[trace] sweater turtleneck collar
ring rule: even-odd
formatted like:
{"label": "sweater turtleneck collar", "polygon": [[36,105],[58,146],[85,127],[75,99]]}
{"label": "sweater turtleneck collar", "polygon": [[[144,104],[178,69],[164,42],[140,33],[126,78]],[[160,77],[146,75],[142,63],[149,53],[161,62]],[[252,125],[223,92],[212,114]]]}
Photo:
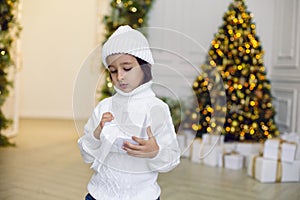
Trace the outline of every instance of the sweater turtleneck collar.
{"label": "sweater turtleneck collar", "polygon": [[148,82],[143,84],[139,86],[133,90],[129,92],[124,92],[114,86],[114,88],[116,92],[116,96],[118,97],[122,97],[139,98],[143,98],[152,96],[156,96],[155,95],[151,87],[153,83],[154,82],[150,81]]}

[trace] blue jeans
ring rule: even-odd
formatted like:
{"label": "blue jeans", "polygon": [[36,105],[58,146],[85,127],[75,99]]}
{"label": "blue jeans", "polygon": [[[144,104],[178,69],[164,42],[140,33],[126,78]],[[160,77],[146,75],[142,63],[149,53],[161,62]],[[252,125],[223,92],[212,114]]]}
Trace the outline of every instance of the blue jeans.
{"label": "blue jeans", "polygon": [[[97,200],[94,198],[88,193],[85,198],[85,200]],[[159,196],[157,200],[160,200],[160,198]]]}
{"label": "blue jeans", "polygon": [[95,199],[88,193],[85,198],[85,200],[97,200]]}

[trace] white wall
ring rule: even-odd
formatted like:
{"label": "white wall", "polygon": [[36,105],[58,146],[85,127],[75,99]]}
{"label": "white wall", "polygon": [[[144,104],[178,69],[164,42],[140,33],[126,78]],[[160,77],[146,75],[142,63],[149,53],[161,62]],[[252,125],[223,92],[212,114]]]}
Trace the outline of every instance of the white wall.
{"label": "white wall", "polygon": [[274,42],[272,54],[272,65],[271,72],[272,88],[274,95],[276,98],[277,111],[276,120],[279,127],[282,133],[287,132],[296,132],[300,135],[300,57],[300,0],[295,0],[287,1],[281,0],[275,0],[275,9],[276,15],[274,19],[276,26],[274,26]]}
{"label": "white wall", "polygon": [[73,118],[72,104],[73,85],[80,66],[84,59],[92,49],[96,46],[98,18],[97,19],[98,4],[97,0],[82,1],[78,0],[23,0],[22,19],[21,23],[23,28],[21,36],[21,47],[23,59],[23,67],[21,71],[20,90],[20,117]]}
{"label": "white wall", "polygon": [[[91,0],[87,1],[73,0],[23,0],[22,24],[23,28],[21,40],[23,59],[23,68],[21,72],[20,89],[20,117],[73,118],[72,102],[74,82],[82,62],[96,46],[99,41],[99,28],[101,30],[99,15],[107,11],[107,5],[110,0]],[[193,48],[182,41],[175,41],[168,35],[150,35],[149,37],[158,43],[168,41],[172,43],[173,47],[180,48],[182,52],[188,52],[194,65],[200,65],[203,60],[210,43],[219,26],[223,23],[222,17],[231,0],[190,0],[186,1],[176,0],[156,0],[150,15],[150,26],[161,26],[174,29],[188,35],[202,45],[203,49]],[[272,0],[252,0],[247,2],[248,10],[254,12],[254,19],[257,25],[257,31],[265,51],[265,64],[268,69],[271,63],[270,52],[272,48],[273,4]],[[86,112],[80,111],[84,118],[91,108],[91,98],[81,98],[82,104],[89,106]],[[181,83],[177,79],[175,71],[173,76],[165,79],[177,87]],[[192,81],[198,72],[184,69],[185,76]],[[89,76],[99,72],[93,70],[87,71],[85,80],[90,81]],[[162,73],[158,68],[154,73]],[[90,92],[84,95],[89,96]],[[92,86],[87,83],[87,87]]]}

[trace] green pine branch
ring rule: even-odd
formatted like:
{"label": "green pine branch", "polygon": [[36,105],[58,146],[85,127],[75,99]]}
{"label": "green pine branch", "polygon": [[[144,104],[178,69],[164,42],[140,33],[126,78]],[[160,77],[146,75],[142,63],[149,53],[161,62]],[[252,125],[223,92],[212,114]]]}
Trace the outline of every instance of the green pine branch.
{"label": "green pine branch", "polygon": [[3,113],[2,108],[8,96],[9,96],[10,90],[13,86],[12,81],[8,79],[8,72],[11,67],[14,67],[14,61],[12,57],[13,46],[15,41],[19,36],[21,28],[17,21],[16,14],[16,10],[19,0],[0,0],[0,16],[1,14],[0,23],[0,146],[12,146],[15,144],[10,143],[8,138],[3,135],[3,130],[7,129],[11,124],[12,120],[7,118]]}

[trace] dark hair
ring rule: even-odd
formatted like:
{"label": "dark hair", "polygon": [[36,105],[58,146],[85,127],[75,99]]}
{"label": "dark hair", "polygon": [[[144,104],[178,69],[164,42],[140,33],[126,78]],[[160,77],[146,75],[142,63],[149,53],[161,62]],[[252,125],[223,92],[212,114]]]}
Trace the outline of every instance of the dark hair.
{"label": "dark hair", "polygon": [[138,60],[137,61],[139,64],[144,74],[144,78],[142,84],[149,82],[151,80],[152,80],[151,64],[150,64],[142,59],[141,59],[137,57],[134,57]]}
{"label": "dark hair", "polygon": [[[134,57],[135,57],[143,72],[144,76],[143,80],[141,84],[143,84],[149,82],[151,80],[152,80],[151,64],[150,64],[142,59],[139,58],[132,55]],[[112,81],[112,77],[110,72],[109,75],[109,76]],[[109,71],[110,70],[106,69],[107,70]]]}

